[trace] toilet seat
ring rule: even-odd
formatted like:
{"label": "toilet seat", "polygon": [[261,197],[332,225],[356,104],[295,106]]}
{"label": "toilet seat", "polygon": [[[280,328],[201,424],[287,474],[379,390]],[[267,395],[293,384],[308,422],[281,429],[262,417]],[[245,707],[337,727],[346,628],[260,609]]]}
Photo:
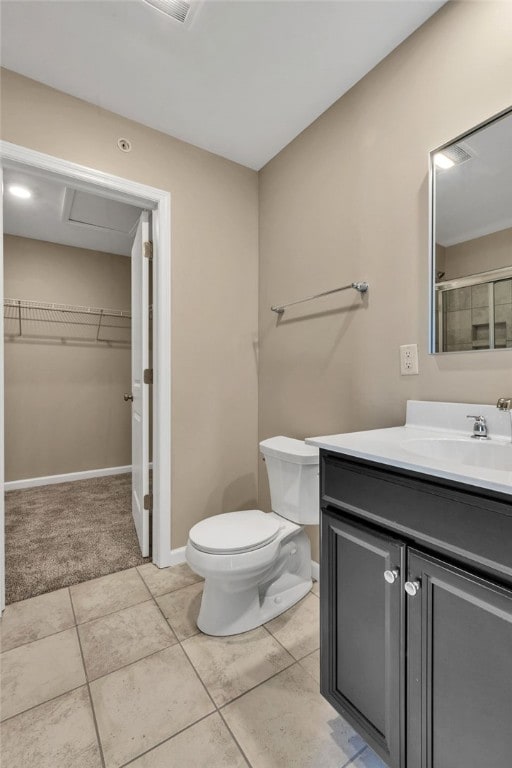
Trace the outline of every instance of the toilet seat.
{"label": "toilet seat", "polygon": [[192,527],[189,533],[189,541],[197,550],[210,554],[224,555],[229,554],[239,554],[262,548],[274,540],[282,527],[274,515],[267,514],[260,510],[245,510],[221,514],[201,521]]}

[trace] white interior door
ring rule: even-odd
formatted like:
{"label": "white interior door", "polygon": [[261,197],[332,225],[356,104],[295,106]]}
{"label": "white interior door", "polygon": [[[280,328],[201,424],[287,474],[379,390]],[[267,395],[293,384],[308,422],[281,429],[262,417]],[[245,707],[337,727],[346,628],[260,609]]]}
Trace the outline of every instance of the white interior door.
{"label": "white interior door", "polygon": [[149,365],[149,265],[144,253],[145,243],[149,241],[149,213],[143,212],[139,221],[131,255],[132,327],[132,501],[132,513],[141,550],[142,556],[148,556],[150,544],[149,537],[149,510],[144,508],[144,499],[149,493],[149,387],[144,382],[144,371]]}

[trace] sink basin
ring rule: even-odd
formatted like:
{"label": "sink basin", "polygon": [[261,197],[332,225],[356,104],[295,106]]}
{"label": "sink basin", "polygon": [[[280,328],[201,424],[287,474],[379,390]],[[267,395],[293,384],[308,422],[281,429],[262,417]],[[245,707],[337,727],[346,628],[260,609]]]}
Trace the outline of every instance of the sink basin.
{"label": "sink basin", "polygon": [[402,449],[412,454],[438,460],[457,463],[469,466],[512,472],[512,443],[488,440],[478,440],[470,438],[421,438],[405,440],[401,445]]}
{"label": "sink basin", "polygon": [[[356,458],[450,480],[508,495],[512,500],[512,449],[511,434],[512,426],[511,413],[501,413],[494,405],[484,404],[408,401],[405,425],[380,429],[307,438],[307,443],[325,450]],[[485,417],[490,436],[488,440],[474,440],[468,430],[467,414],[477,414]]]}

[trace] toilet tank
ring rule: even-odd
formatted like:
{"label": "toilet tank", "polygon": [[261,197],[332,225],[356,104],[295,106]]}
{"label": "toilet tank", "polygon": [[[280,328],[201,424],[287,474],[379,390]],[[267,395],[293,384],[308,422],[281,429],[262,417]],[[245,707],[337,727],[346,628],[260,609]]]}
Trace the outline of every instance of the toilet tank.
{"label": "toilet tank", "polygon": [[299,525],[314,525],[319,523],[319,452],[316,447],[307,445],[304,441],[282,436],[277,436],[260,442],[260,449],[265,459],[270,488],[272,511]]}

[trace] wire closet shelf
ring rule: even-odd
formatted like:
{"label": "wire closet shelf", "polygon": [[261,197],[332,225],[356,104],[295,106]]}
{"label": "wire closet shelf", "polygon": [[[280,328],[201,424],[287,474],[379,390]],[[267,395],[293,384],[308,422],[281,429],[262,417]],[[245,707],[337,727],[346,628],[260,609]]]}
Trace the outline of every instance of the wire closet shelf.
{"label": "wire closet shelf", "polygon": [[131,343],[131,312],[122,310],[43,302],[8,298],[4,298],[4,336],[11,339],[24,337],[37,338],[55,338],[65,340],[127,344]]}

